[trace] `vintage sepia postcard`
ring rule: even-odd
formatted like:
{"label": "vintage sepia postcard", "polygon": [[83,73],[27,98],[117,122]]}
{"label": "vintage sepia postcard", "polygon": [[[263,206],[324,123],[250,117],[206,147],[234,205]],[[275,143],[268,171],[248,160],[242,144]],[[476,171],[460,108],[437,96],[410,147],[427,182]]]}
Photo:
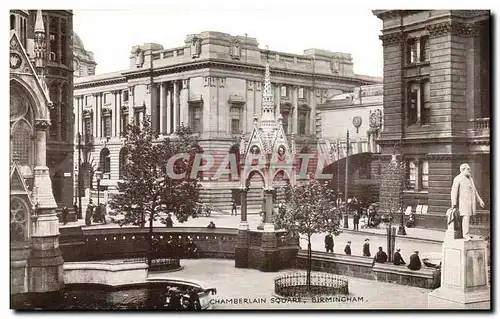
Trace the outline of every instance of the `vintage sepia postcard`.
{"label": "vintage sepia postcard", "polygon": [[490,209],[491,15],[490,10],[410,10],[344,6],[321,9],[320,5],[254,3],[255,7],[178,3],[169,7],[146,6],[133,9],[10,9],[9,57],[10,131],[9,162],[10,199],[10,308],[17,310],[287,310],[294,309],[366,310],[491,309]]}

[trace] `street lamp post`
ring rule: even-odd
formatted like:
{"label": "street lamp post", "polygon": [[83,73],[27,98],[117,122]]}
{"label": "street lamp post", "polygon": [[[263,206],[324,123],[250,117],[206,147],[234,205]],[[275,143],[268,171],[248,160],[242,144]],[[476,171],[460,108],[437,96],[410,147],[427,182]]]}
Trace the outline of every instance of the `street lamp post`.
{"label": "street lamp post", "polygon": [[81,147],[82,149],[81,140],[81,134],[79,131],[77,135],[78,141],[78,182],[77,180],[78,186],[78,206],[77,219],[79,220],[83,218],[82,211],[82,200],[81,196],[82,190],[82,181],[83,175],[82,177],[83,172],[81,170],[82,166],[81,157]]}
{"label": "street lamp post", "polygon": [[345,212],[344,219],[344,228],[349,228],[348,219],[348,182],[349,178],[348,173],[349,153],[350,144],[349,135],[349,130],[347,130],[346,141],[346,155],[345,176],[345,192],[344,197],[345,195],[344,208]]}

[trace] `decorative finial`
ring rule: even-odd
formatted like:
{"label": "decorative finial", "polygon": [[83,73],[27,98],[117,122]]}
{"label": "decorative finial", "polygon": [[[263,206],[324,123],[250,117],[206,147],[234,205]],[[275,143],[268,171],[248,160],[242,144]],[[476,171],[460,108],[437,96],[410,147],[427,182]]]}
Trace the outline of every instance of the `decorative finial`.
{"label": "decorative finial", "polygon": [[42,10],[37,10],[35,26],[34,32],[37,33],[41,33],[45,34],[45,30],[43,20],[42,14]]}

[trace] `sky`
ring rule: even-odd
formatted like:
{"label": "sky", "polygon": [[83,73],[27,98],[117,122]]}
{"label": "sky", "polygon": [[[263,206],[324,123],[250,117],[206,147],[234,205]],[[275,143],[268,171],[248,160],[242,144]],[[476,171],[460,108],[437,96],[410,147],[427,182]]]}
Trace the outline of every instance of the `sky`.
{"label": "sky", "polygon": [[93,52],[97,63],[96,74],[120,71],[128,68],[130,51],[134,45],[152,42],[163,45],[165,49],[182,46],[187,35],[207,31],[217,31],[231,34],[256,38],[260,48],[265,48],[267,44],[271,50],[297,54],[303,54],[304,49],[317,48],[338,52],[352,53],[355,73],[376,76],[383,76],[382,44],[378,37],[382,28],[381,20],[374,16],[369,7],[338,6],[333,3],[311,4],[305,1],[297,3],[287,2],[262,5],[255,3],[237,4],[236,0],[232,6],[208,2],[198,3],[194,5],[180,3],[176,5],[135,9],[77,9],[73,11],[73,28],[83,41],[85,49]]}

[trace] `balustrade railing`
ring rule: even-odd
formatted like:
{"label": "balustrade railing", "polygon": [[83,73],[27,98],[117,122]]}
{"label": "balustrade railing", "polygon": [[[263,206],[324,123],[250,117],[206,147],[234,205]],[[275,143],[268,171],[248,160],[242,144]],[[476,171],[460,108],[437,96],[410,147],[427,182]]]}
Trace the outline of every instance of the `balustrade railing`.
{"label": "balustrade railing", "polygon": [[487,133],[489,136],[490,124],[490,118],[476,118],[470,120],[471,124],[470,126],[472,130],[476,133]]}

